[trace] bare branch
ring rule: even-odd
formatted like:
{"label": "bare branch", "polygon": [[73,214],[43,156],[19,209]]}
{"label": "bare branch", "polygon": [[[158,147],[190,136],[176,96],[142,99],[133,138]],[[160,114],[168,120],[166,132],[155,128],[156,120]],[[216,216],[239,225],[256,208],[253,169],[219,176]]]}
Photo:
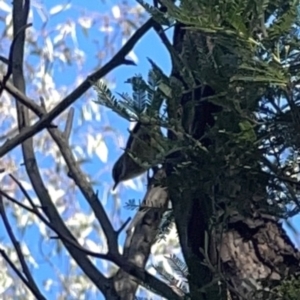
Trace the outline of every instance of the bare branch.
{"label": "bare branch", "polygon": [[[76,164],[64,135],[55,128],[48,128],[49,132],[57,143],[59,147],[65,146],[64,151],[60,148],[72,174],[73,178],[92,207],[106,234],[109,246],[109,252],[107,255],[94,253],[85,249],[79,245],[63,223],[56,210],[41,179],[32,147],[32,143],[31,139],[24,141],[35,133],[44,128],[56,117],[70,105],[88,89],[93,83],[116,67],[122,64],[133,64],[124,58],[142,35],[152,27],[153,21],[151,18],[147,23],[142,26],[108,64],[88,77],[84,82],[51,111],[45,114],[40,106],[37,111],[41,115],[41,119],[34,125],[30,127],[26,127],[28,123],[23,117],[19,120],[19,125],[23,124],[22,131],[16,138],[6,142],[0,149],[0,156],[6,153],[23,141],[22,145],[26,169],[34,189],[41,201],[43,210],[48,217],[50,221],[49,223],[61,239],[72,256],[83,270],[91,279],[99,289],[103,291],[105,287],[106,296],[113,300],[117,297],[113,289],[108,288],[110,285],[106,278],[92,266],[87,258],[83,253],[97,257],[111,260],[130,274],[137,277],[140,280],[150,285],[161,294],[165,295],[169,299],[180,299],[168,286],[144,270],[128,262],[118,252],[117,236],[120,232],[114,230],[97,196],[87,182],[82,174],[74,171],[78,171]],[[24,94],[24,86],[16,84],[14,85]],[[24,107],[18,113],[19,116],[24,115]],[[18,76],[22,78],[23,74],[19,71]],[[70,169],[70,162],[73,164]]]}
{"label": "bare branch", "polygon": [[26,210],[35,214],[36,214],[36,213],[35,209],[32,208],[22,203],[15,199],[5,192],[1,190],[0,191],[0,195],[4,196],[6,198],[13,203],[21,207]]}
{"label": "bare branch", "polygon": [[128,60],[125,60],[126,55],[132,50],[135,45],[140,39],[153,25],[155,21],[151,18],[135,32],[132,36],[127,42],[113,58],[106,64],[101,68],[90,75],[73,91],[67,96],[54,108],[50,112],[46,114],[38,121],[33,125],[29,127],[24,128],[18,135],[7,141],[0,147],[0,157],[4,156],[7,153],[26,140],[45,128],[58,116],[81,96],[91,87],[93,83],[107,75],[111,71],[120,66],[126,64],[128,65]]}
{"label": "bare branch", "polygon": [[123,225],[122,223],[122,225],[117,231],[118,236],[125,228],[129,223],[131,220],[130,216],[124,223]]}
{"label": "bare branch", "polygon": [[14,176],[15,175],[10,174],[9,175],[12,179],[18,186],[21,190],[24,195],[29,202],[33,209],[36,209],[36,206],[26,190],[23,186]]}
{"label": "bare branch", "polygon": [[0,61],[6,64],[10,63],[9,62],[9,60],[5,57],[1,55],[0,56]]}
{"label": "bare branch", "polygon": [[[17,275],[26,286],[31,290],[29,286],[28,287],[28,282],[21,272],[18,269],[10,259],[8,255],[6,254],[5,250],[4,250],[0,248],[0,252],[2,256],[4,259]],[[46,298],[41,298],[37,297],[38,300],[40,299],[44,299]]]}
{"label": "bare branch", "polygon": [[70,176],[78,187],[91,207],[97,219],[101,225],[104,231],[107,240],[109,251],[113,254],[118,254],[118,239],[117,241],[118,233],[114,229],[108,217],[104,208],[99,200],[99,198],[86,178],[85,174],[81,171],[69,145],[63,134],[59,130],[55,129],[48,129],[49,133],[56,143],[68,167],[70,174]]}
{"label": "bare branch", "polygon": [[[2,195],[0,197],[0,214],[2,218],[5,228],[12,242],[15,249],[25,277],[24,277],[22,273],[20,278],[35,296],[37,299],[46,300],[46,299],[38,288],[31,274],[26,262],[19,243],[16,238],[13,232],[5,212]],[[16,267],[12,268],[16,271]],[[18,275],[22,272],[17,272]],[[10,266],[12,263],[11,261]],[[3,251],[2,254],[3,256]]]}
{"label": "bare branch", "polygon": [[73,123],[74,115],[74,109],[73,107],[71,108],[70,109],[68,113],[67,120],[64,132],[64,136],[66,140],[69,140],[70,136]]}
{"label": "bare branch", "polygon": [[[150,253],[151,247],[156,237],[161,219],[164,213],[167,209],[168,201],[168,194],[167,189],[160,185],[165,175],[163,170],[158,170],[149,183],[147,192],[143,200],[141,207],[134,217],[127,230],[127,236],[124,247],[124,257],[136,266],[140,268],[144,268],[149,257]],[[114,277],[115,288],[122,299],[126,300],[133,299],[139,284],[136,279],[126,273],[125,269],[120,269]],[[152,287],[152,285],[147,282],[146,283]]]}
{"label": "bare branch", "polygon": [[[6,198],[13,203],[34,214],[47,226],[57,234],[56,240],[58,238],[68,243],[76,248],[82,252],[93,257],[109,260],[111,261],[113,259],[108,255],[95,252],[86,249],[79,244],[77,242],[75,239],[73,240],[69,238],[69,237],[62,234],[46,219],[37,209],[33,209],[23,204],[7,194],[7,193],[1,190],[0,191],[0,195],[4,196]],[[1,215],[1,210],[0,213]]]}
{"label": "bare branch", "polygon": [[40,96],[41,107],[43,108],[46,113],[46,106],[44,97]]}
{"label": "bare branch", "polygon": [[10,48],[7,70],[6,74],[5,74],[1,83],[0,84],[0,97],[2,93],[2,92],[12,73],[13,69],[14,62],[13,59],[13,55],[15,47],[18,37],[20,37],[24,30],[25,31],[28,27],[32,26],[32,23],[24,25],[20,28],[14,37],[11,45]]}
{"label": "bare branch", "polygon": [[[86,181],[84,176],[81,171],[77,166],[75,160],[67,142],[62,134],[57,130],[52,128],[48,128],[50,133],[58,145],[66,161],[71,172],[73,178],[78,186],[81,187],[81,190],[87,199],[90,199],[90,204],[97,218],[100,222],[103,227],[106,234],[108,241],[110,251],[113,256],[119,257],[117,241],[117,237],[120,232],[114,230],[109,220],[103,207],[98,199],[97,195],[93,192],[92,188],[85,188],[89,186],[89,185]],[[53,228],[60,238],[64,241],[78,249],[78,247],[87,254],[100,258],[110,259],[104,255],[87,251],[78,245],[74,245],[73,241],[70,241],[66,234],[62,234],[62,231]],[[36,183],[41,181],[35,176],[35,180],[31,181],[37,193],[36,188],[40,189],[43,185],[42,183],[38,184]],[[43,112],[42,108],[38,106],[37,112],[42,114]],[[31,162],[31,168],[30,175],[34,176],[35,172],[32,171],[33,167]],[[27,98],[20,93],[19,92],[18,96],[23,98],[23,100]],[[132,268],[127,267],[131,270]],[[46,197],[41,197],[44,199]],[[140,270],[138,274],[140,274]]]}
{"label": "bare branch", "polygon": [[[70,170],[72,177],[81,189],[82,192],[90,204],[97,218],[105,230],[104,230],[111,241],[109,249],[112,250],[108,255],[96,253],[83,248],[78,244],[76,243],[74,238],[69,238],[68,234],[63,233],[54,226],[48,224],[43,220],[61,239],[63,241],[88,255],[104,259],[110,260],[117,264],[121,268],[125,267],[130,274],[140,276],[137,278],[149,278],[149,274],[145,275],[142,269],[135,270],[134,266],[128,265],[125,262],[124,258],[121,258],[117,250],[117,237],[120,231],[115,231],[112,227],[110,222],[103,207],[102,207],[97,195],[95,194],[76,163],[76,161],[65,138],[62,133],[60,133],[58,129],[48,128],[49,132],[58,145]],[[139,233],[139,231],[135,229],[134,235],[140,239],[143,233]],[[131,244],[135,244],[136,240],[130,235]],[[153,199],[145,203],[150,205],[153,204]],[[149,217],[149,213],[153,213],[154,210],[148,212],[144,217]],[[166,290],[167,286],[164,286],[164,289],[159,292],[164,294],[163,290]],[[152,241],[147,248],[151,249]],[[144,218],[138,218],[142,222]],[[135,251],[138,247],[138,243],[137,242]],[[159,281],[158,286],[163,283]],[[147,284],[152,284],[149,282],[144,282]],[[132,254],[134,251],[128,251]],[[153,280],[152,276],[149,281]],[[138,223],[134,226],[137,227]],[[136,280],[135,285],[137,286]]]}
{"label": "bare branch", "polygon": [[[124,257],[119,255],[119,256],[113,258],[113,262],[117,264],[122,270],[131,275],[135,277],[140,281],[145,283],[149,286],[154,290],[167,299],[178,300],[183,300],[183,297],[182,297],[176,293],[166,284],[152,275],[145,271],[144,268],[137,267],[135,264],[131,263],[126,260],[124,260]],[[126,294],[122,294],[121,299],[127,299]],[[136,284],[138,285],[138,281]],[[131,299],[133,298],[128,298]]]}
{"label": "bare branch", "polygon": [[[22,104],[26,107],[28,108],[35,113],[38,117],[42,117],[46,112],[46,111],[43,107],[36,104],[36,102],[25,95],[13,85],[9,82],[7,82],[5,86],[5,90],[14,97]],[[3,84],[4,79],[2,79],[2,83],[0,84]]]}
{"label": "bare branch", "polygon": [[[158,291],[168,299],[181,299],[175,294],[171,294],[174,292],[169,287],[158,279],[151,275],[142,268],[139,267],[128,261],[122,256],[118,254],[117,255],[97,253],[84,248],[76,242],[76,240],[71,239],[60,232],[38,212],[22,204],[8,195],[4,192],[0,190],[0,194],[3,194],[6,198],[31,212],[35,214],[51,229],[56,232],[59,238],[64,242],[71,245],[83,253],[90,256],[111,261],[121,268],[124,268],[125,271],[134,276],[140,281],[144,282],[148,285],[150,285],[153,289]],[[138,286],[138,282],[133,278],[134,283]]]}
{"label": "bare branch", "polygon": [[[44,184],[40,174],[36,160],[32,142],[32,139],[22,139],[22,151],[26,170],[33,188],[41,203],[43,211],[49,220],[56,233],[59,233],[67,239],[71,241],[77,242],[62,220],[55,206],[52,201],[47,189]],[[79,250],[70,243],[63,240],[65,246],[71,255],[83,271],[101,291],[106,291],[106,295],[112,299],[117,299],[115,292],[108,279],[104,277],[102,273],[97,269],[83,252]],[[25,84],[23,72],[24,40],[25,42],[24,36],[22,36],[17,40],[14,52],[14,61],[17,63],[13,69],[13,81],[15,86],[21,93],[25,94]],[[29,1],[25,1],[25,5],[22,0],[15,0],[13,7],[13,27],[15,32],[26,23],[29,7]],[[17,101],[17,111],[20,134],[26,131],[29,127],[28,109]],[[47,125],[50,124],[47,120]]]}
{"label": "bare branch", "polygon": [[[149,256],[151,246],[156,235],[159,224],[163,213],[167,207],[168,199],[167,193],[165,189],[161,187],[153,187],[148,192],[146,196],[146,204],[159,207],[160,216],[156,207],[145,214],[141,220],[140,229],[137,229],[139,224],[135,225],[135,231],[134,240],[130,235],[131,249],[126,248],[127,252],[124,256],[120,255],[118,249],[118,237],[120,230],[115,231],[97,195],[94,191],[79,167],[69,146],[67,141],[62,133],[57,129],[48,128],[49,132],[59,148],[69,169],[71,176],[85,197],[91,207],[103,229],[107,240],[109,252],[105,257],[101,257],[111,261],[118,265],[121,269],[149,285],[155,290],[169,299],[181,299],[167,285],[144,270],[144,267]],[[89,255],[96,255],[93,253],[84,251]],[[145,251],[139,252],[142,247]],[[139,285],[135,283],[136,287]]]}

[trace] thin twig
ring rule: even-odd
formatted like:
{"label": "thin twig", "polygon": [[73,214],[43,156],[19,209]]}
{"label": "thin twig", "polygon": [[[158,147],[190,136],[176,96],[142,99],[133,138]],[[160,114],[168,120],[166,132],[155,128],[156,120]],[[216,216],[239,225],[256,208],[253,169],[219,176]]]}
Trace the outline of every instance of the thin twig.
{"label": "thin twig", "polygon": [[118,247],[117,234],[112,225],[109,218],[106,213],[104,208],[99,200],[97,193],[95,193],[91,185],[88,181],[85,175],[80,168],[78,164],[70,147],[68,142],[60,131],[55,129],[48,129],[49,133],[56,143],[67,165],[69,170],[70,176],[74,181],[85,198],[88,202],[92,209],[97,219],[101,225],[104,231],[110,251],[113,253],[119,253]]}
{"label": "thin twig", "polygon": [[[41,204],[43,211],[57,234],[59,233],[72,242],[76,244],[77,240],[63,221],[53,202],[45,184],[41,176],[37,162],[35,152],[33,146],[33,138],[22,141],[22,152],[25,164],[26,171],[35,192]],[[110,284],[108,279],[93,264],[90,259],[70,243],[63,240],[64,245],[69,253],[89,279],[91,280],[100,291],[109,290],[113,291],[113,286]],[[22,66],[24,62],[24,45],[25,41],[24,36],[18,40],[14,55],[14,59],[16,63],[15,67],[13,69],[13,84],[25,95],[25,81]],[[29,0],[14,0],[13,5],[13,28],[15,32],[25,23],[29,12]],[[17,101],[16,105],[17,109],[18,122],[20,133],[24,132],[26,129],[30,127],[29,118],[29,110]],[[50,128],[51,123],[47,123],[47,127]],[[112,299],[116,299],[114,296]]]}
{"label": "thin twig", "polygon": [[70,136],[73,123],[74,117],[74,109],[73,107],[69,110],[66,123],[65,128],[63,133],[66,140],[69,140]]}
{"label": "thin twig", "polygon": [[0,61],[6,64],[10,63],[9,62],[9,60],[5,57],[1,55],[0,56]]}
{"label": "thin twig", "polygon": [[[6,254],[5,250],[4,250],[0,248],[0,252],[5,261],[6,261],[13,270],[25,285],[28,286],[28,283],[25,277],[24,276],[10,259],[8,255]],[[29,289],[31,288],[29,287],[28,287]]]}
{"label": "thin twig", "polygon": [[30,212],[35,214],[36,213],[35,210],[28,206],[22,203],[15,199],[5,192],[1,190],[0,191],[0,195],[1,195],[13,203],[17,205]]}
{"label": "thin twig", "polygon": [[24,254],[22,252],[20,245],[15,236],[13,232],[9,222],[4,208],[2,194],[0,197],[0,214],[2,218],[5,228],[15,249],[24,274],[26,278],[21,277],[21,279],[35,296],[37,299],[46,300],[46,298],[42,295],[35,282],[32,276],[25,260]]}
{"label": "thin twig", "polygon": [[14,177],[14,175],[10,174],[9,175],[12,179],[15,182],[22,192],[34,210],[37,206],[34,203],[31,197],[30,197],[28,193],[19,180]]}
{"label": "thin twig", "polygon": [[[45,127],[56,117],[69,106],[99,79],[118,66],[125,64],[131,64],[133,63],[125,59],[125,57],[142,35],[152,27],[154,22],[151,18],[131,37],[125,45],[108,64],[88,77],[84,82],[51,111],[42,116],[40,120],[33,126],[22,129],[15,145],[16,139],[13,139],[5,144],[6,148],[4,152],[2,146],[0,149],[0,156],[11,150],[19,143],[23,142],[37,132]],[[169,299],[178,299],[172,290],[169,289],[165,284],[146,272],[143,268],[139,268],[128,262],[118,252],[117,233],[113,228],[109,220],[103,207],[99,205],[99,201],[92,189],[86,189],[85,182],[76,172],[72,177],[79,181],[79,186],[84,194],[91,202],[96,209],[96,213],[101,217],[100,222],[109,228],[108,234],[109,254],[105,255],[101,255],[101,258],[107,258],[114,262],[127,272],[141,280],[146,280],[146,283],[153,281],[153,288],[158,291]],[[35,186],[39,199],[45,203],[49,202],[46,212],[49,219],[55,218],[55,224],[51,223],[59,237],[61,237],[71,254],[91,279],[101,290],[106,278],[102,278],[102,274],[91,269],[93,266],[89,265],[89,261],[82,261],[82,254],[79,259],[75,249],[87,252],[79,245],[65,226],[55,211],[48,194],[45,190],[44,186],[38,188]],[[58,130],[48,127],[49,132],[52,133],[52,137],[61,140],[56,143],[60,146],[67,145],[63,152],[67,154],[65,150],[70,150],[66,140]],[[35,169],[29,173],[33,179],[38,180],[38,175]],[[47,196],[47,202],[42,196]],[[89,255],[96,254],[89,251]],[[108,288],[108,282],[104,285]],[[75,247],[68,247],[69,244]],[[70,168],[71,172],[75,169]],[[103,282],[100,284],[101,279]]]}
{"label": "thin twig", "polygon": [[[5,88],[6,91],[15,98],[22,104],[26,107],[28,108],[35,113],[38,117],[42,117],[46,112],[43,108],[35,103],[36,102],[25,95],[12,84],[9,82],[7,82],[4,88]],[[3,85],[3,83],[4,79],[0,80],[0,84]],[[2,84],[1,82],[2,80]]]}
{"label": "thin twig", "polygon": [[[70,238],[62,234],[37,210],[32,209],[28,207],[16,200],[11,197],[4,192],[0,190],[0,194],[3,194],[6,198],[14,203],[19,205],[25,209],[33,213],[39,217],[43,223],[47,226],[57,234],[58,238],[74,247],[78,250],[85,254],[96,258],[103,259],[110,261],[114,263],[127,272],[133,276],[149,285],[169,299],[181,299],[177,294],[164,283],[141,268],[129,262],[121,255],[117,253],[111,253],[103,254],[88,250],[80,245],[74,238]],[[26,192],[25,196],[29,202],[28,196],[30,198]]]}
{"label": "thin twig", "polygon": [[[73,246],[79,250],[90,256],[102,259],[109,259],[107,255],[108,254],[103,254],[91,251],[82,247],[82,246],[78,244],[76,240],[63,235],[36,209],[33,209],[23,204],[9,195],[5,192],[1,190],[0,191],[0,195],[6,198],[6,199],[28,211],[34,214],[47,226],[58,235],[56,236],[61,240],[66,242]],[[26,195],[24,196],[28,199]],[[0,215],[1,213],[1,208],[0,210]]]}
{"label": "thin twig", "polygon": [[32,26],[32,22],[21,27],[18,31],[14,37],[11,45],[10,48],[8,62],[7,71],[3,78],[2,82],[0,84],[0,97],[2,93],[2,92],[12,73],[13,69],[13,57],[16,44],[16,43],[18,39],[21,35],[28,27]]}
{"label": "thin twig", "polygon": [[122,225],[116,232],[118,236],[119,234],[120,236],[120,234],[129,223],[131,221],[131,217],[129,217]]}
{"label": "thin twig", "polygon": [[44,110],[46,113],[46,105],[44,97],[40,96],[39,98],[41,103],[41,106]]}
{"label": "thin twig", "polygon": [[151,18],[135,32],[132,36],[127,42],[111,60],[101,68],[90,75],[73,91],[67,96],[54,108],[50,112],[43,115],[40,120],[33,125],[25,128],[16,136],[5,142],[0,148],[0,158],[20,144],[37,133],[42,130],[46,127],[58,116],[73,103],[80,97],[91,87],[93,83],[102,78],[116,68],[122,65],[128,65],[128,61],[124,59],[128,53],[132,50],[135,45],[140,39],[153,25],[155,21]]}

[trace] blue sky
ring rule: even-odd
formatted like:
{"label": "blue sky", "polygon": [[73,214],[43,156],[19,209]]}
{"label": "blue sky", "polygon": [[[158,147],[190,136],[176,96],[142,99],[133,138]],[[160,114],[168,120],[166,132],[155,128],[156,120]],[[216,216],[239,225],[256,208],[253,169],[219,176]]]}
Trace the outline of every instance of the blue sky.
{"label": "blue sky", "polygon": [[[138,58],[137,66],[122,66],[113,71],[109,77],[115,81],[115,86],[114,91],[122,93],[131,91],[129,85],[124,83],[126,79],[136,74],[142,74],[146,79],[150,66],[147,58],[149,57],[168,74],[171,66],[169,57],[164,47],[154,31],[151,31],[146,34],[133,50]],[[91,29],[88,39],[81,30],[77,30],[78,43],[88,58],[85,63],[84,68],[86,75],[90,72],[97,62],[95,56],[97,49],[91,41],[93,35],[98,34],[100,31]],[[98,11],[102,12],[110,10],[111,7],[120,1],[105,1],[108,3],[103,5],[103,1],[92,1],[72,0],[72,6],[83,7],[83,3],[87,11]],[[123,120],[116,114],[108,110],[104,110],[105,114],[111,123],[117,130],[125,135],[128,135],[127,131],[129,124]],[[41,285],[43,280],[53,276],[53,270],[46,264],[41,261],[37,262],[41,264],[41,267],[33,272],[37,281]],[[51,27],[58,22],[63,22],[65,18],[76,19],[81,13],[75,9],[71,9],[63,13],[57,15],[50,19],[48,26]],[[55,81],[63,85],[68,85],[72,83],[76,77],[71,66],[66,73],[55,72]],[[128,199],[142,199],[143,195],[143,191],[138,192],[122,188],[121,191],[121,200],[123,204]],[[115,145],[109,138],[106,140],[109,150],[109,163],[114,162],[122,152]],[[85,171],[91,174],[95,174],[105,165],[95,156],[92,162],[84,167]],[[28,230],[26,237],[27,241],[32,242],[31,248],[32,254],[40,252],[39,243],[35,243],[36,231]],[[68,263],[66,259],[57,257],[52,261],[66,271],[68,270]],[[124,221],[131,215],[132,216],[134,212],[122,209],[121,216]],[[39,28],[41,24],[39,16],[35,13],[33,21],[33,27]],[[53,0],[51,1],[44,1],[48,9],[62,2],[61,1]],[[110,173],[106,173],[98,179],[112,183]],[[88,208],[85,200],[80,194],[78,200],[81,206],[84,210]],[[106,206],[109,212],[113,209],[114,201],[110,195],[111,200]],[[99,195],[103,194],[105,190],[103,185],[100,184],[94,188],[99,190]],[[55,287],[51,293],[45,294],[52,300],[56,292]],[[293,225],[299,225],[300,221],[299,217],[295,217],[293,221]],[[74,106],[78,108],[82,104],[80,98]],[[124,241],[124,236],[121,236],[120,242]],[[0,231],[2,231],[2,224],[0,224]],[[73,142],[76,143],[76,136]],[[167,34],[172,34],[170,30]],[[43,246],[44,250],[48,248]],[[87,299],[93,299],[91,296]],[[132,0],[128,2],[134,3]]]}

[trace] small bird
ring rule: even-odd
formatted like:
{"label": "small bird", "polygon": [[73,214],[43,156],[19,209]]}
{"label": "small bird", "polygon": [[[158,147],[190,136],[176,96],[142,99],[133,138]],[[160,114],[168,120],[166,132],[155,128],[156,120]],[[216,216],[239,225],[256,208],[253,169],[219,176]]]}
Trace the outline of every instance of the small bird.
{"label": "small bird", "polygon": [[[153,129],[148,125],[142,125],[139,121],[135,126],[131,132],[128,140],[126,146],[125,151],[119,158],[114,165],[112,172],[112,176],[115,183],[114,182],[113,191],[120,182],[137,177],[147,171],[150,167],[151,162],[155,159],[159,151],[158,143],[156,137],[163,136],[159,127],[155,125]],[[133,159],[132,157],[139,159],[142,163],[140,164]],[[147,164],[142,164],[144,162]]]}

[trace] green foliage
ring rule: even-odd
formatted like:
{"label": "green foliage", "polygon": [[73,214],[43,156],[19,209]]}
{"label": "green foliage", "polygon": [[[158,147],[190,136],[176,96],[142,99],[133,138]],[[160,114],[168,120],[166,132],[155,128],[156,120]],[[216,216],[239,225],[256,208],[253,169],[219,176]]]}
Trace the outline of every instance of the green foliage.
{"label": "green foliage", "polygon": [[152,67],[148,74],[148,78],[147,83],[140,74],[126,80],[126,83],[131,84],[133,92],[131,96],[126,93],[118,93],[122,100],[117,100],[109,88],[101,81],[97,82],[94,87],[98,95],[97,103],[105,106],[111,109],[117,113],[122,117],[128,120],[134,119],[139,121],[141,116],[147,116],[156,118],[155,122],[159,122],[161,126],[166,126],[164,123],[164,118],[159,111],[163,102],[168,95],[168,89],[170,90],[168,77],[163,72],[150,58],[149,61]]}
{"label": "green foliage", "polygon": [[127,209],[131,210],[135,210],[140,208],[140,202],[137,204],[135,199],[130,199],[126,202],[125,203],[124,207]]}
{"label": "green foliage", "polygon": [[140,114],[145,110],[149,103],[148,101],[146,91],[147,93],[147,84],[140,75],[131,78],[126,81],[125,83],[130,83],[132,86],[133,93],[132,95],[132,99],[131,99],[126,95],[127,96],[119,95],[126,101],[128,101],[129,107],[132,107],[139,114]]}
{"label": "green foliage", "polygon": [[142,0],[137,0],[137,1],[154,19],[154,20],[158,22],[159,24],[164,25],[170,26],[170,21],[166,14],[160,11],[155,7],[150,5],[144,1]]}
{"label": "green foliage", "polygon": [[[298,114],[300,97],[298,84],[300,67],[298,62],[300,43],[298,32],[298,1],[265,1],[225,0],[221,1],[189,0],[182,0],[179,6],[170,0],[160,0],[168,12],[163,18],[183,23],[187,33],[179,51],[176,64],[184,83],[179,83],[176,78],[170,78],[150,59],[151,69],[147,83],[139,75],[127,81],[133,85],[133,98],[122,94],[122,101],[116,101],[105,87],[98,91],[100,102],[126,117],[133,115],[138,119],[145,114],[159,121],[161,126],[172,130],[178,139],[167,146],[168,150],[172,149],[183,150],[179,160],[172,160],[166,153],[165,158],[174,165],[174,175],[176,187],[184,200],[194,193],[207,195],[211,202],[206,208],[208,216],[211,211],[218,212],[211,221],[213,225],[224,226],[227,217],[237,211],[244,216],[253,213],[254,208],[260,213],[269,213],[283,218],[300,211],[298,179],[291,173],[286,172],[286,168],[298,159],[300,119]],[[206,85],[210,86],[216,94],[200,101],[209,101],[222,107],[222,111],[214,115],[215,125],[207,129],[203,137],[215,142],[206,147],[194,139],[189,131],[190,125],[197,119],[195,103],[200,99],[194,99],[193,91]],[[192,95],[189,103],[185,106],[179,122],[172,116],[166,117],[160,106],[165,102],[167,106],[166,111],[176,113],[183,94],[188,92]],[[170,211],[162,225],[161,238],[167,232],[174,217]],[[157,267],[162,276],[171,282],[173,278],[161,267]],[[293,293],[283,292],[289,285],[283,284],[280,291],[289,299],[293,299]],[[157,10],[140,1],[154,17],[158,16]],[[187,203],[182,203],[183,210],[187,207]],[[173,264],[174,272],[177,267]]]}
{"label": "green foliage", "polygon": [[165,258],[172,269],[173,273],[177,275],[177,279],[171,274],[165,270],[165,268],[162,263],[161,263],[157,265],[153,265],[153,267],[164,281],[168,282],[169,285],[173,286],[177,286],[178,290],[180,290],[183,295],[188,293],[186,283],[188,275],[187,271],[187,267],[185,263],[178,257],[176,255],[172,255],[168,257]]}
{"label": "green foliage", "polygon": [[[165,148],[170,150],[184,147],[186,161],[176,166],[181,173],[187,167],[187,188],[195,184],[191,177],[204,182],[210,182],[210,178],[215,178],[221,192],[223,201],[238,209],[247,210],[247,205],[241,209],[240,204],[231,200],[239,194],[237,186],[247,187],[246,193],[258,187],[262,190],[269,186],[268,194],[273,205],[278,206],[278,194],[289,190],[285,204],[298,197],[297,192],[292,195],[289,185],[281,174],[282,167],[287,159],[282,156],[294,151],[299,143],[296,133],[299,125],[299,118],[292,117],[288,125],[282,124],[287,104],[293,112],[299,100],[293,96],[294,81],[299,75],[297,55],[300,44],[297,31],[292,28],[298,24],[297,13],[297,1],[282,2],[226,0],[222,1],[181,1],[181,6],[176,6],[171,0],[162,0],[162,4],[166,6],[168,11],[166,18],[174,19],[185,24],[190,34],[185,38],[179,58],[180,70],[187,86],[193,89],[198,82],[209,85],[216,91],[216,95],[207,100],[223,107],[223,112],[216,115],[216,125],[205,135],[216,142],[214,150],[205,154],[205,149],[178,125],[174,127],[173,120],[165,117],[165,111],[161,109],[162,103],[167,103],[168,108],[182,96],[183,88],[180,84],[167,76],[153,61],[149,59],[152,68],[146,81],[139,75],[127,80],[132,86],[133,95],[122,94],[119,102],[104,84],[98,83],[96,87],[98,94],[98,103],[105,105],[127,119],[152,121],[166,128],[175,130],[181,140],[175,145],[169,145]],[[157,9],[143,3],[144,7],[153,15],[158,14]],[[182,116],[188,119],[193,117],[194,110],[191,106],[190,113]],[[211,189],[211,184],[203,184],[204,192],[210,193],[207,189]],[[272,161],[272,171],[266,162],[265,157]],[[264,23],[272,15],[273,19],[268,24]],[[189,161],[199,162],[191,167]],[[266,209],[267,204],[260,204]],[[209,171],[200,172],[203,168]]]}
{"label": "green foliage", "polygon": [[300,280],[297,278],[290,278],[292,279],[285,280],[282,282],[281,282],[280,286],[275,289],[274,290],[275,298],[273,294],[272,296],[272,299],[289,300],[297,300],[299,299],[300,291]]}
{"label": "green foliage", "polygon": [[166,212],[163,217],[160,226],[159,231],[157,235],[157,241],[163,240],[170,232],[172,228],[172,226],[174,222],[174,218],[172,210],[170,210]]}
{"label": "green foliage", "polygon": [[129,107],[129,110],[127,103],[133,102],[130,98],[123,101],[118,101],[116,97],[115,97],[107,86],[103,81],[98,81],[98,82],[94,84],[94,88],[98,95],[98,98],[95,102],[99,104],[107,107],[114,110],[117,113],[124,118],[130,120],[134,115],[135,117],[135,112],[134,108]]}

